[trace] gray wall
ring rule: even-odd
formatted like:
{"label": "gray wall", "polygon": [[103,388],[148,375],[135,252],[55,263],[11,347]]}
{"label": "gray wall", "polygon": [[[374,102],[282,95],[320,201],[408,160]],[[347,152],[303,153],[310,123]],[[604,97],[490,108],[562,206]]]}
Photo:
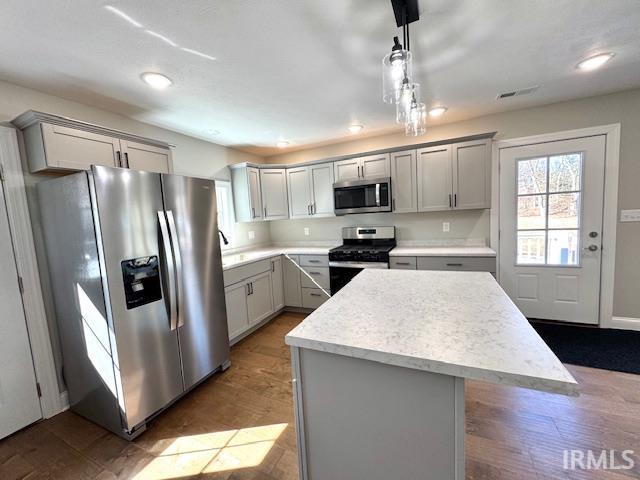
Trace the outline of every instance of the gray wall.
{"label": "gray wall", "polygon": [[[257,156],[194,138],[128,118],[123,116],[5,82],[0,81],[0,124],[8,125],[17,116],[27,110],[32,109],[60,115],[168,142],[177,146],[173,151],[174,172],[178,174],[212,178],[217,171],[229,164],[247,161],[262,162],[262,158]],[[30,174],[26,165],[26,160],[23,148],[22,159],[27,195],[35,240],[45,305],[56,366],[59,377],[60,389],[65,390],[60,377],[61,352],[50,289],[47,267],[43,248],[39,217],[35,195],[35,184],[56,176],[49,174]],[[265,223],[252,225],[237,224],[235,233],[236,247],[270,242],[269,226]],[[248,230],[254,230],[255,240],[248,240]]]}
{"label": "gray wall", "polygon": [[[628,91],[480,117],[461,122],[429,126],[426,136],[420,137],[420,143],[497,130],[496,140],[616,123],[621,123],[620,169],[619,182],[619,209],[640,209],[640,103],[640,89]],[[614,307],[614,316],[640,318],[640,296],[637,291],[640,280],[640,255],[636,252],[640,241],[640,223],[618,223],[616,253]],[[268,163],[287,163],[319,159],[328,157],[416,143],[416,139],[396,133],[281,154],[267,159]],[[273,241],[280,241],[287,228],[274,221],[272,228]],[[312,233],[325,236],[330,234],[320,229],[323,221],[319,219],[311,222]],[[425,226],[421,234],[431,238],[439,234],[437,224],[434,220],[435,231]],[[431,223],[432,214],[422,214],[426,225]],[[484,235],[488,236],[488,226],[485,225]],[[398,222],[404,222],[398,214]]]}

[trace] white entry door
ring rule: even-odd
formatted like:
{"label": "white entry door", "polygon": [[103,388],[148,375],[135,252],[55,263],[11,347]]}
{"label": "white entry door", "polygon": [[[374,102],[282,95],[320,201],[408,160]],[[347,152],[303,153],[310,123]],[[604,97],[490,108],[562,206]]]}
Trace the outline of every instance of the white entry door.
{"label": "white entry door", "polygon": [[526,317],[591,324],[599,323],[599,311],[604,177],[605,153],[605,135],[504,148],[500,149],[500,283]]}
{"label": "white entry door", "polygon": [[42,414],[36,386],[36,381],[30,346],[19,286],[15,260],[11,240],[2,184],[0,182],[0,306],[0,393],[0,439],[42,418]]}

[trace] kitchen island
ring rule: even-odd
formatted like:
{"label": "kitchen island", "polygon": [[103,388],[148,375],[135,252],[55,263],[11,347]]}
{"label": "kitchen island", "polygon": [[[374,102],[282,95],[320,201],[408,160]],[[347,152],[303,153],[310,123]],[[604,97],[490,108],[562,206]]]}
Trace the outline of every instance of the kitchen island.
{"label": "kitchen island", "polygon": [[291,346],[295,405],[301,479],[400,480],[464,480],[464,379],[480,380],[568,395],[578,395],[577,383],[543,341],[489,273],[391,270],[365,270],[286,336],[286,343]]}

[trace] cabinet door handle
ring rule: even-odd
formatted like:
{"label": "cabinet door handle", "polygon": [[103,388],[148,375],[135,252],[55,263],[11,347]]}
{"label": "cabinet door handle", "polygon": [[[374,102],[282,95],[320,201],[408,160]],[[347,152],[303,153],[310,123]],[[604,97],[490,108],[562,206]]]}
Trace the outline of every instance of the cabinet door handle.
{"label": "cabinet door handle", "polygon": [[446,266],[455,267],[461,267],[464,265],[461,263],[446,263]]}
{"label": "cabinet door handle", "polygon": [[314,203],[312,203],[312,215],[315,215],[316,213],[316,204]]}
{"label": "cabinet door handle", "polygon": [[395,262],[397,266],[398,265],[408,266],[411,264],[408,262]]}
{"label": "cabinet door handle", "polygon": [[311,215],[311,206],[309,203],[308,208],[308,215]]}
{"label": "cabinet door handle", "polygon": [[392,200],[392,210],[395,211],[396,209],[396,201],[394,197]]}
{"label": "cabinet door handle", "polygon": [[272,266],[271,271],[274,272],[275,272],[275,261],[272,261],[271,264]]}
{"label": "cabinet door handle", "polygon": [[310,293],[310,296],[319,297],[321,297],[321,294],[315,293]]}
{"label": "cabinet door handle", "polygon": [[256,217],[255,212],[255,208],[253,207],[251,207],[252,213],[252,217],[251,217],[252,219]]}
{"label": "cabinet door handle", "polygon": [[449,206],[451,209],[453,205],[452,204],[452,196],[453,195],[449,194]]}
{"label": "cabinet door handle", "polygon": [[265,205],[264,210],[264,217],[266,220],[267,214],[267,208]]}
{"label": "cabinet door handle", "polygon": [[130,167],[129,163],[128,152],[124,152],[125,162],[126,168],[129,169]]}
{"label": "cabinet door handle", "polygon": [[116,164],[117,162],[117,167],[121,168],[122,167],[122,163],[121,152],[119,151],[117,151],[116,154],[117,159]]}
{"label": "cabinet door handle", "polygon": [[454,207],[457,207],[457,194],[458,193],[454,194]]}
{"label": "cabinet door handle", "polygon": [[253,283],[251,282],[249,284],[250,292],[251,296],[254,292],[253,287]]}
{"label": "cabinet door handle", "polygon": [[359,178],[361,177],[360,170],[361,167],[359,166],[357,167],[358,171],[358,178]]}
{"label": "cabinet door handle", "polygon": [[249,284],[246,284],[246,296],[249,296],[250,294],[250,289]]}
{"label": "cabinet door handle", "polygon": [[322,263],[318,260],[315,260],[311,259],[307,261],[309,261],[309,263]]}
{"label": "cabinet door handle", "polygon": [[321,275],[321,272],[311,271],[307,272],[311,275]]}

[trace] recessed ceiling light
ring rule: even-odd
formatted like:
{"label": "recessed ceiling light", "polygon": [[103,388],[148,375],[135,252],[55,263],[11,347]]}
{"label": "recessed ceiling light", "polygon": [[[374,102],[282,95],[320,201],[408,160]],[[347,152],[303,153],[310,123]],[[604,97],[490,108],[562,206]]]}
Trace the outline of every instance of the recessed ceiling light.
{"label": "recessed ceiling light", "polygon": [[288,145],[289,147],[290,142],[285,140],[280,140],[282,141],[278,141],[276,145],[279,148],[286,148]]}
{"label": "recessed ceiling light", "polygon": [[364,126],[360,124],[353,124],[349,126],[348,129],[350,133],[354,134],[358,133],[364,129]]}
{"label": "recessed ceiling light", "polygon": [[435,107],[429,110],[429,116],[434,117],[438,117],[445,113],[448,109],[445,107],[441,106],[439,107]]}
{"label": "recessed ceiling light", "polygon": [[168,87],[173,83],[171,79],[164,75],[159,73],[150,72],[146,72],[141,75],[142,80],[150,86],[155,89],[162,90]]}
{"label": "recessed ceiling light", "polygon": [[615,54],[613,53],[607,52],[590,57],[578,63],[576,68],[583,71],[590,71],[595,70],[601,67],[611,59]]}

